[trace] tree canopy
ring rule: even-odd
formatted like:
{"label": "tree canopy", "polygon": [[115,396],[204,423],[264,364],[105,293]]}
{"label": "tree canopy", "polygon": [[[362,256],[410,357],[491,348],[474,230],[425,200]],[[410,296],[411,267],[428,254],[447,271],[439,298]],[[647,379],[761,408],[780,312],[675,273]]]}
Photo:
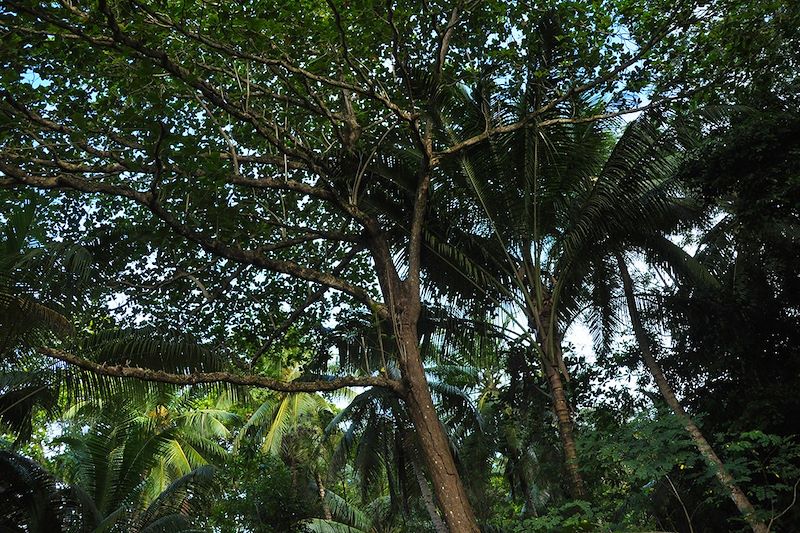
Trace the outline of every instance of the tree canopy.
{"label": "tree canopy", "polygon": [[[119,0],[36,2],[8,0],[0,8],[0,222],[3,226],[0,287],[0,423],[9,436],[0,467],[10,473],[0,489],[13,495],[0,518],[26,532],[57,523],[61,529],[152,531],[168,528],[262,531],[510,531],[738,528],[764,532],[792,523],[800,462],[793,391],[796,379],[798,175],[796,73],[800,11],[789,2],[623,0],[526,3],[487,0],[397,1],[196,2]],[[578,327],[587,327],[596,341],[582,350],[570,343]]]}

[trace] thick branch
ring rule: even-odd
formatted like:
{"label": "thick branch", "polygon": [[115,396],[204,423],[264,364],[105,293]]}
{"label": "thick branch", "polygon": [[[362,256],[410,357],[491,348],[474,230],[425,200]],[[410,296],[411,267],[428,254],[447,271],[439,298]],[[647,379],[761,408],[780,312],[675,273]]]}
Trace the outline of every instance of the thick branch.
{"label": "thick branch", "polygon": [[301,182],[290,180],[271,178],[247,178],[233,175],[229,180],[233,184],[257,188],[270,189],[277,189],[297,192],[321,199],[331,201],[335,201],[336,197],[331,191]]}
{"label": "thick branch", "polygon": [[408,278],[411,283],[417,286],[419,285],[420,265],[421,251],[423,236],[423,229],[425,221],[431,177],[429,172],[421,177],[417,188],[411,224],[411,233],[409,243],[409,271]]}
{"label": "thick branch", "polygon": [[58,349],[40,347],[39,352],[47,356],[100,375],[115,377],[135,379],[143,381],[180,385],[189,385],[219,383],[226,383],[234,385],[258,387],[281,392],[311,392],[332,391],[347,387],[368,387],[373,386],[387,388],[396,392],[402,392],[400,383],[383,376],[369,377],[346,376],[327,380],[286,382],[257,375],[241,375],[224,372],[215,372],[180,374],[175,374],[157,370],[121,365],[103,365]]}

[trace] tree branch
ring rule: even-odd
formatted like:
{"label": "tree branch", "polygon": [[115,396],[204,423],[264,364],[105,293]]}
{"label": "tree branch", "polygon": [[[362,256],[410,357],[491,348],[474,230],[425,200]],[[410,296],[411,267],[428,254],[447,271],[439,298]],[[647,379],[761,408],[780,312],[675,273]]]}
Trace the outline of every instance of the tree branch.
{"label": "tree branch", "polygon": [[452,11],[445,29],[441,35],[438,50],[436,55],[435,74],[434,73],[437,82],[441,82],[444,66],[449,48],[451,38],[454,31],[460,20],[460,7],[458,4]]}
{"label": "tree branch", "polygon": [[[156,12],[139,2],[133,2],[162,24],[171,28],[194,41],[231,57],[253,61],[268,66],[281,68],[290,73],[305,79],[331,87],[350,91],[366,98],[376,100],[403,120],[410,122],[414,119],[414,115],[403,109],[389,99],[385,92],[375,90],[373,86],[367,88],[336,79],[314,73],[296,65],[286,56],[279,58],[269,58],[245,52],[195,32],[161,14]],[[359,74],[356,68],[355,74]]]}
{"label": "tree branch", "polygon": [[262,388],[282,392],[313,392],[332,391],[347,387],[383,387],[402,394],[402,387],[400,383],[385,376],[345,376],[327,380],[286,382],[257,375],[242,375],[225,372],[215,372],[180,374],[169,373],[163,371],[123,365],[103,365],[61,350],[45,347],[38,350],[42,354],[96,374],[101,375],[177,385],[189,385],[219,383]]}
{"label": "tree branch", "polygon": [[293,261],[274,259],[265,256],[257,251],[246,250],[207,236],[180,222],[159,204],[155,196],[147,192],[139,192],[129,187],[93,181],[64,174],[46,177],[29,175],[21,170],[7,165],[0,161],[0,170],[11,179],[0,178],[0,187],[10,187],[25,185],[45,189],[68,189],[88,193],[101,193],[130,199],[146,208],[170,227],[176,233],[197,244],[211,254],[297,278],[321,284],[348,294],[377,312],[383,317],[389,316],[384,304],[373,300],[366,289],[352,284],[336,276],[307,267]]}
{"label": "tree branch", "polygon": [[208,82],[193,75],[189,69],[175,61],[164,50],[151,48],[143,42],[128,35],[118,23],[114,14],[106,0],[100,0],[99,7],[105,16],[108,28],[112,33],[115,42],[137,53],[140,57],[148,59],[188,86],[201,93],[206,99],[217,107],[246,122],[250,123],[261,136],[285,155],[305,161],[312,167],[316,167],[316,156],[304,147],[300,150],[290,147],[279,139],[274,132],[276,125],[262,116],[257,116],[241,106],[232,105],[218,88],[213,86]]}
{"label": "tree branch", "polygon": [[[597,114],[581,117],[559,117],[540,121],[537,126],[542,127],[558,124],[580,124],[589,123],[646,111],[689,96],[703,88],[694,89],[674,96],[664,97],[636,107],[626,108],[611,112]],[[479,144],[498,134],[514,132],[526,127],[533,115],[529,115],[521,120],[514,123],[487,129],[483,132],[453,145],[442,151],[433,153],[432,166],[436,166],[444,158],[458,154],[468,148]]]}
{"label": "tree branch", "polygon": [[[322,298],[329,288],[325,286],[321,286],[313,293],[309,295],[301,305],[294,310],[278,328],[269,335],[266,341],[256,353],[253,357],[249,366],[252,368],[263,355],[279,337],[283,336],[288,330],[310,306],[317,302]],[[347,266],[362,248],[360,245],[352,248],[333,270],[333,275],[339,275]]]}
{"label": "tree branch", "polygon": [[418,286],[419,282],[421,263],[421,250],[423,238],[423,231],[427,209],[431,177],[430,172],[426,172],[420,179],[417,189],[411,223],[409,246],[409,269],[408,278],[412,284]]}
{"label": "tree branch", "polygon": [[[671,21],[654,34],[651,39],[640,48],[635,54],[612,69],[581,85],[575,85],[562,94],[550,100],[545,104],[524,116],[521,120],[514,123],[493,128],[487,127],[482,133],[475,135],[440,152],[435,153],[434,164],[441,158],[456,154],[472,146],[477,145],[495,135],[516,131],[525,127],[534,120],[552,110],[558,105],[571,97],[585,93],[613,79],[642,59],[665,37],[674,26],[675,22]],[[574,124],[592,122],[638,112],[690,95],[685,93],[674,97],[665,97],[643,106],[623,109],[613,112],[585,117],[563,118],[540,122],[539,127],[557,123],[570,123]]]}

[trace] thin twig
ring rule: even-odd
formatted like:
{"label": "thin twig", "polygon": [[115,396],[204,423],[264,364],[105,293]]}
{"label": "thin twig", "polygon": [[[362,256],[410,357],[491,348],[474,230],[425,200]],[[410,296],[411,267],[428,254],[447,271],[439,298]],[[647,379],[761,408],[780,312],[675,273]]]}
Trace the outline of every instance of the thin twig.
{"label": "thin twig", "polygon": [[691,518],[686,507],[675,486],[668,475],[665,475],[666,480],[667,480],[671,487],[682,508],[686,518],[690,533],[694,533],[694,531],[692,523]]}
{"label": "thin twig", "polygon": [[775,520],[776,520],[788,512],[795,504],[797,500],[797,492],[798,484],[800,484],[800,478],[794,483],[793,492],[793,497],[791,503],[780,513],[772,517],[769,522],[767,526],[767,531],[769,532]]}

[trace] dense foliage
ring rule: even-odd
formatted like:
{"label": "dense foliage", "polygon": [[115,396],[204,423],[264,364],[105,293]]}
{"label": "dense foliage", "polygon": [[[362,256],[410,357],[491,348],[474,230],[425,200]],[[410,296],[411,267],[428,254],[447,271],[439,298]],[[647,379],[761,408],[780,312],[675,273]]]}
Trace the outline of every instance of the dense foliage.
{"label": "dense foliage", "polygon": [[120,531],[387,532],[791,531],[800,520],[800,399],[800,109],[800,4],[779,0],[629,0],[520,2],[503,0],[218,2],[114,0],[41,2],[6,0],[0,6],[0,517],[0,531]]}

